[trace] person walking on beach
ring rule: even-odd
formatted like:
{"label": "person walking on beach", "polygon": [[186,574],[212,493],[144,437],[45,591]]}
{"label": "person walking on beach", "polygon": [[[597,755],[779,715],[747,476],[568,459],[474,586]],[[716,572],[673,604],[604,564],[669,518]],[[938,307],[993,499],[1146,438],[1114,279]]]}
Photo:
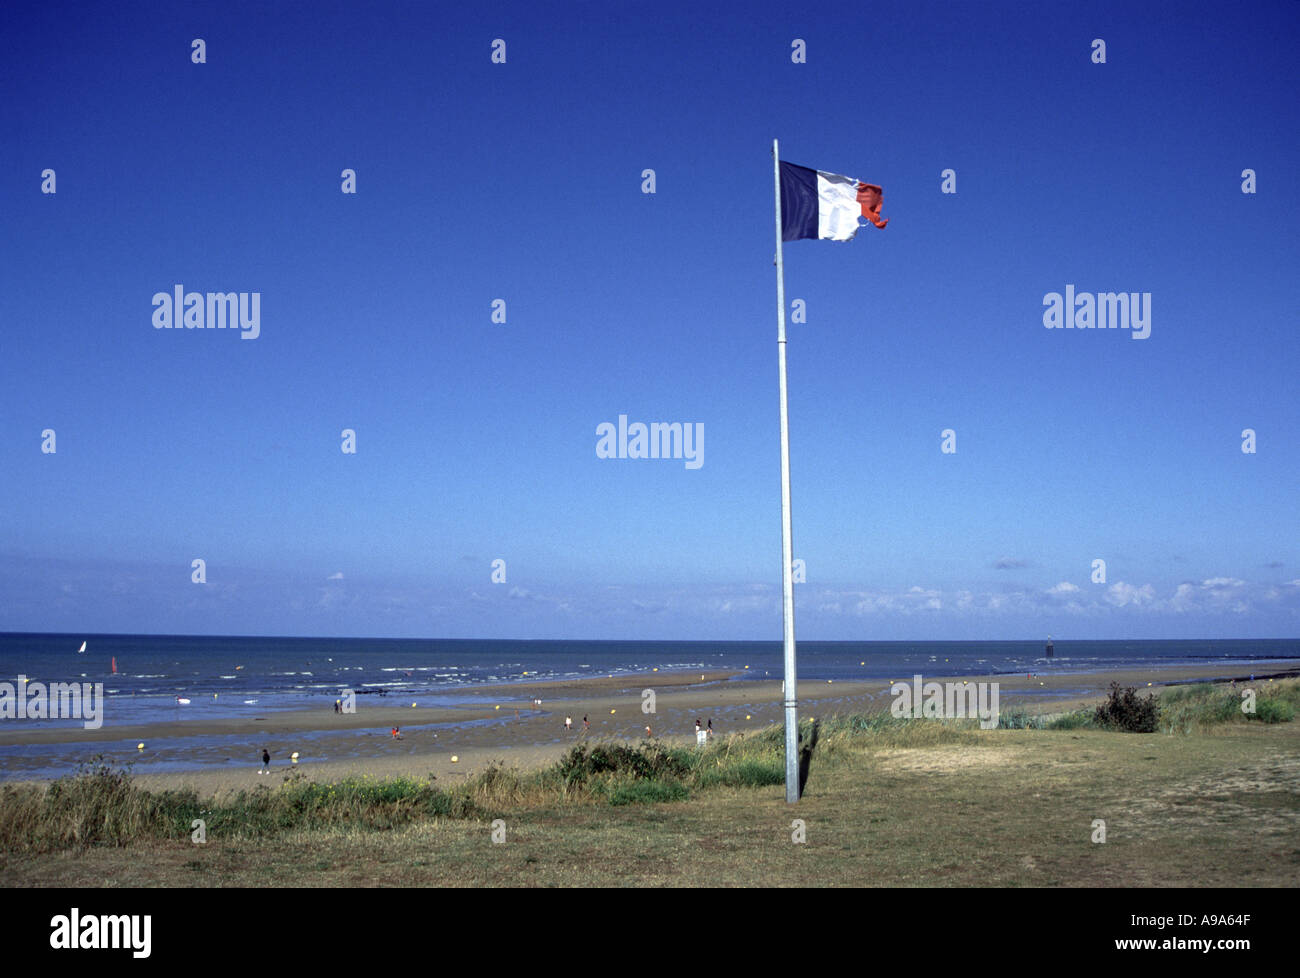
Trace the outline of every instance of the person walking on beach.
{"label": "person walking on beach", "polygon": [[341,712],[341,700],[336,699],[334,706],[334,712],[337,714]]}
{"label": "person walking on beach", "polygon": [[572,717],[566,715],[564,724],[566,731],[571,731],[572,727]]}
{"label": "person walking on beach", "polygon": [[710,717],[707,723],[706,731],[708,739],[712,739],[713,733],[712,719]]}
{"label": "person walking on beach", "polygon": [[588,717],[584,715],[583,720],[584,730],[584,734],[589,730],[589,722]]}
{"label": "person walking on beach", "polygon": [[270,760],[269,751],[264,748],[262,758],[263,768],[259,770],[258,774],[269,774]]}

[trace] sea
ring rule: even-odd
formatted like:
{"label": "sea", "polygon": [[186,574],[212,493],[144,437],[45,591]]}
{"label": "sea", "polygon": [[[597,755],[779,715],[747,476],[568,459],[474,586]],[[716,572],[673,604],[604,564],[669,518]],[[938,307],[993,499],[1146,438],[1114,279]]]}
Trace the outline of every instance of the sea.
{"label": "sea", "polygon": [[[0,688],[20,689],[22,682],[104,683],[104,727],[167,723],[193,718],[264,717],[273,712],[306,709],[332,710],[333,701],[350,689],[360,698],[393,696],[431,707],[500,702],[486,687],[660,672],[734,672],[736,679],[780,679],[784,652],[780,641],[623,641],[394,639],[96,634],[0,633]],[[800,641],[798,645],[799,682],[909,679],[918,673],[926,677],[1030,673],[1059,676],[1152,666],[1205,666],[1208,673],[1223,674],[1225,665],[1238,675],[1300,666],[1300,639],[1063,641],[1055,641],[1053,658],[1045,657],[1045,641]],[[56,746],[0,744],[0,781],[23,771],[32,777],[32,752],[56,754]],[[83,726],[80,719],[0,719],[0,731],[21,722],[26,730]],[[1055,682],[1046,696],[1071,696],[1070,685]]]}

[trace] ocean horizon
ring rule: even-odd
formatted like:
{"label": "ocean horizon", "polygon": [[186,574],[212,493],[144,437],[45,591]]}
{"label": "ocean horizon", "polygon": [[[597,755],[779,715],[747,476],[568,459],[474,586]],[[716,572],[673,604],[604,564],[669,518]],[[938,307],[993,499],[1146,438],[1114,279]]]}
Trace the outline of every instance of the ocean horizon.
{"label": "ocean horizon", "polygon": [[[514,710],[483,718],[482,707],[550,695],[542,684],[694,672],[711,684],[719,673],[741,679],[778,682],[783,676],[782,641],[666,641],[411,639],[41,633],[0,633],[0,731],[32,732],[85,727],[83,718],[24,718],[13,709],[27,683],[104,684],[98,712],[103,726],[84,739],[0,743],[0,780],[62,776],[96,755],[151,772],[245,766],[252,750],[249,732],[215,732],[212,721],[268,722],[294,711],[333,712],[334,701],[353,691],[359,709],[403,707],[446,708],[465,718],[404,725],[405,731],[448,735],[509,723]],[[1055,640],[1053,658],[1045,657],[1045,641],[804,641],[797,645],[800,684],[911,681],[912,677],[1001,676],[1030,673],[1047,681],[1028,695],[1045,703],[1085,694],[1088,674],[1189,666],[1192,676],[1232,673],[1243,677],[1300,662],[1300,639]],[[343,758],[368,747],[376,730],[315,730],[296,733],[292,742],[314,761]],[[374,711],[378,728],[392,721],[391,708]],[[137,735],[150,743],[147,755],[136,750]],[[714,715],[731,724],[740,718],[724,710]]]}
{"label": "ocean horizon", "polygon": [[[347,688],[361,695],[416,697],[434,705],[450,693],[458,703],[476,687],[552,682],[652,672],[732,671],[745,679],[782,678],[783,650],[781,640],[737,641],[414,639],[44,633],[0,633],[0,682],[103,682],[115,725],[176,721],[178,696],[205,717],[244,716],[252,706],[260,713],[327,706]],[[1158,665],[1191,665],[1212,660],[1251,664],[1300,659],[1300,639],[1054,640],[1054,657],[1045,657],[1045,641],[802,641],[797,644],[799,681],[889,680],[916,675],[1070,674]],[[74,725],[78,720],[25,720],[34,727]]]}

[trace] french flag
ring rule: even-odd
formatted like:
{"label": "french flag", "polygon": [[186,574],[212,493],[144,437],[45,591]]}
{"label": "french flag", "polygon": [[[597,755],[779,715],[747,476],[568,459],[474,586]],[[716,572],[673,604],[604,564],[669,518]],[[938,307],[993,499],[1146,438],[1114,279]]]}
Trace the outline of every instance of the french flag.
{"label": "french flag", "polygon": [[859,227],[858,218],[865,218],[878,228],[884,228],[889,221],[880,217],[883,190],[880,186],[863,183],[851,178],[780,161],[781,230],[783,242],[807,238],[849,241],[855,236]]}

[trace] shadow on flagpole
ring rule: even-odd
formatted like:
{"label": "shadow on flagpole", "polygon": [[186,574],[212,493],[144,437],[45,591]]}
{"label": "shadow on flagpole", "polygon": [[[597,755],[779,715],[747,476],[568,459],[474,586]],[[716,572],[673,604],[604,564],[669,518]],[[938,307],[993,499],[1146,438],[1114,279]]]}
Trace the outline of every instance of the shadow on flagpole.
{"label": "shadow on flagpole", "polygon": [[803,796],[809,774],[812,757],[816,747],[819,736],[820,720],[814,720],[811,725],[811,730],[807,742],[801,745],[799,762],[799,796]]}

